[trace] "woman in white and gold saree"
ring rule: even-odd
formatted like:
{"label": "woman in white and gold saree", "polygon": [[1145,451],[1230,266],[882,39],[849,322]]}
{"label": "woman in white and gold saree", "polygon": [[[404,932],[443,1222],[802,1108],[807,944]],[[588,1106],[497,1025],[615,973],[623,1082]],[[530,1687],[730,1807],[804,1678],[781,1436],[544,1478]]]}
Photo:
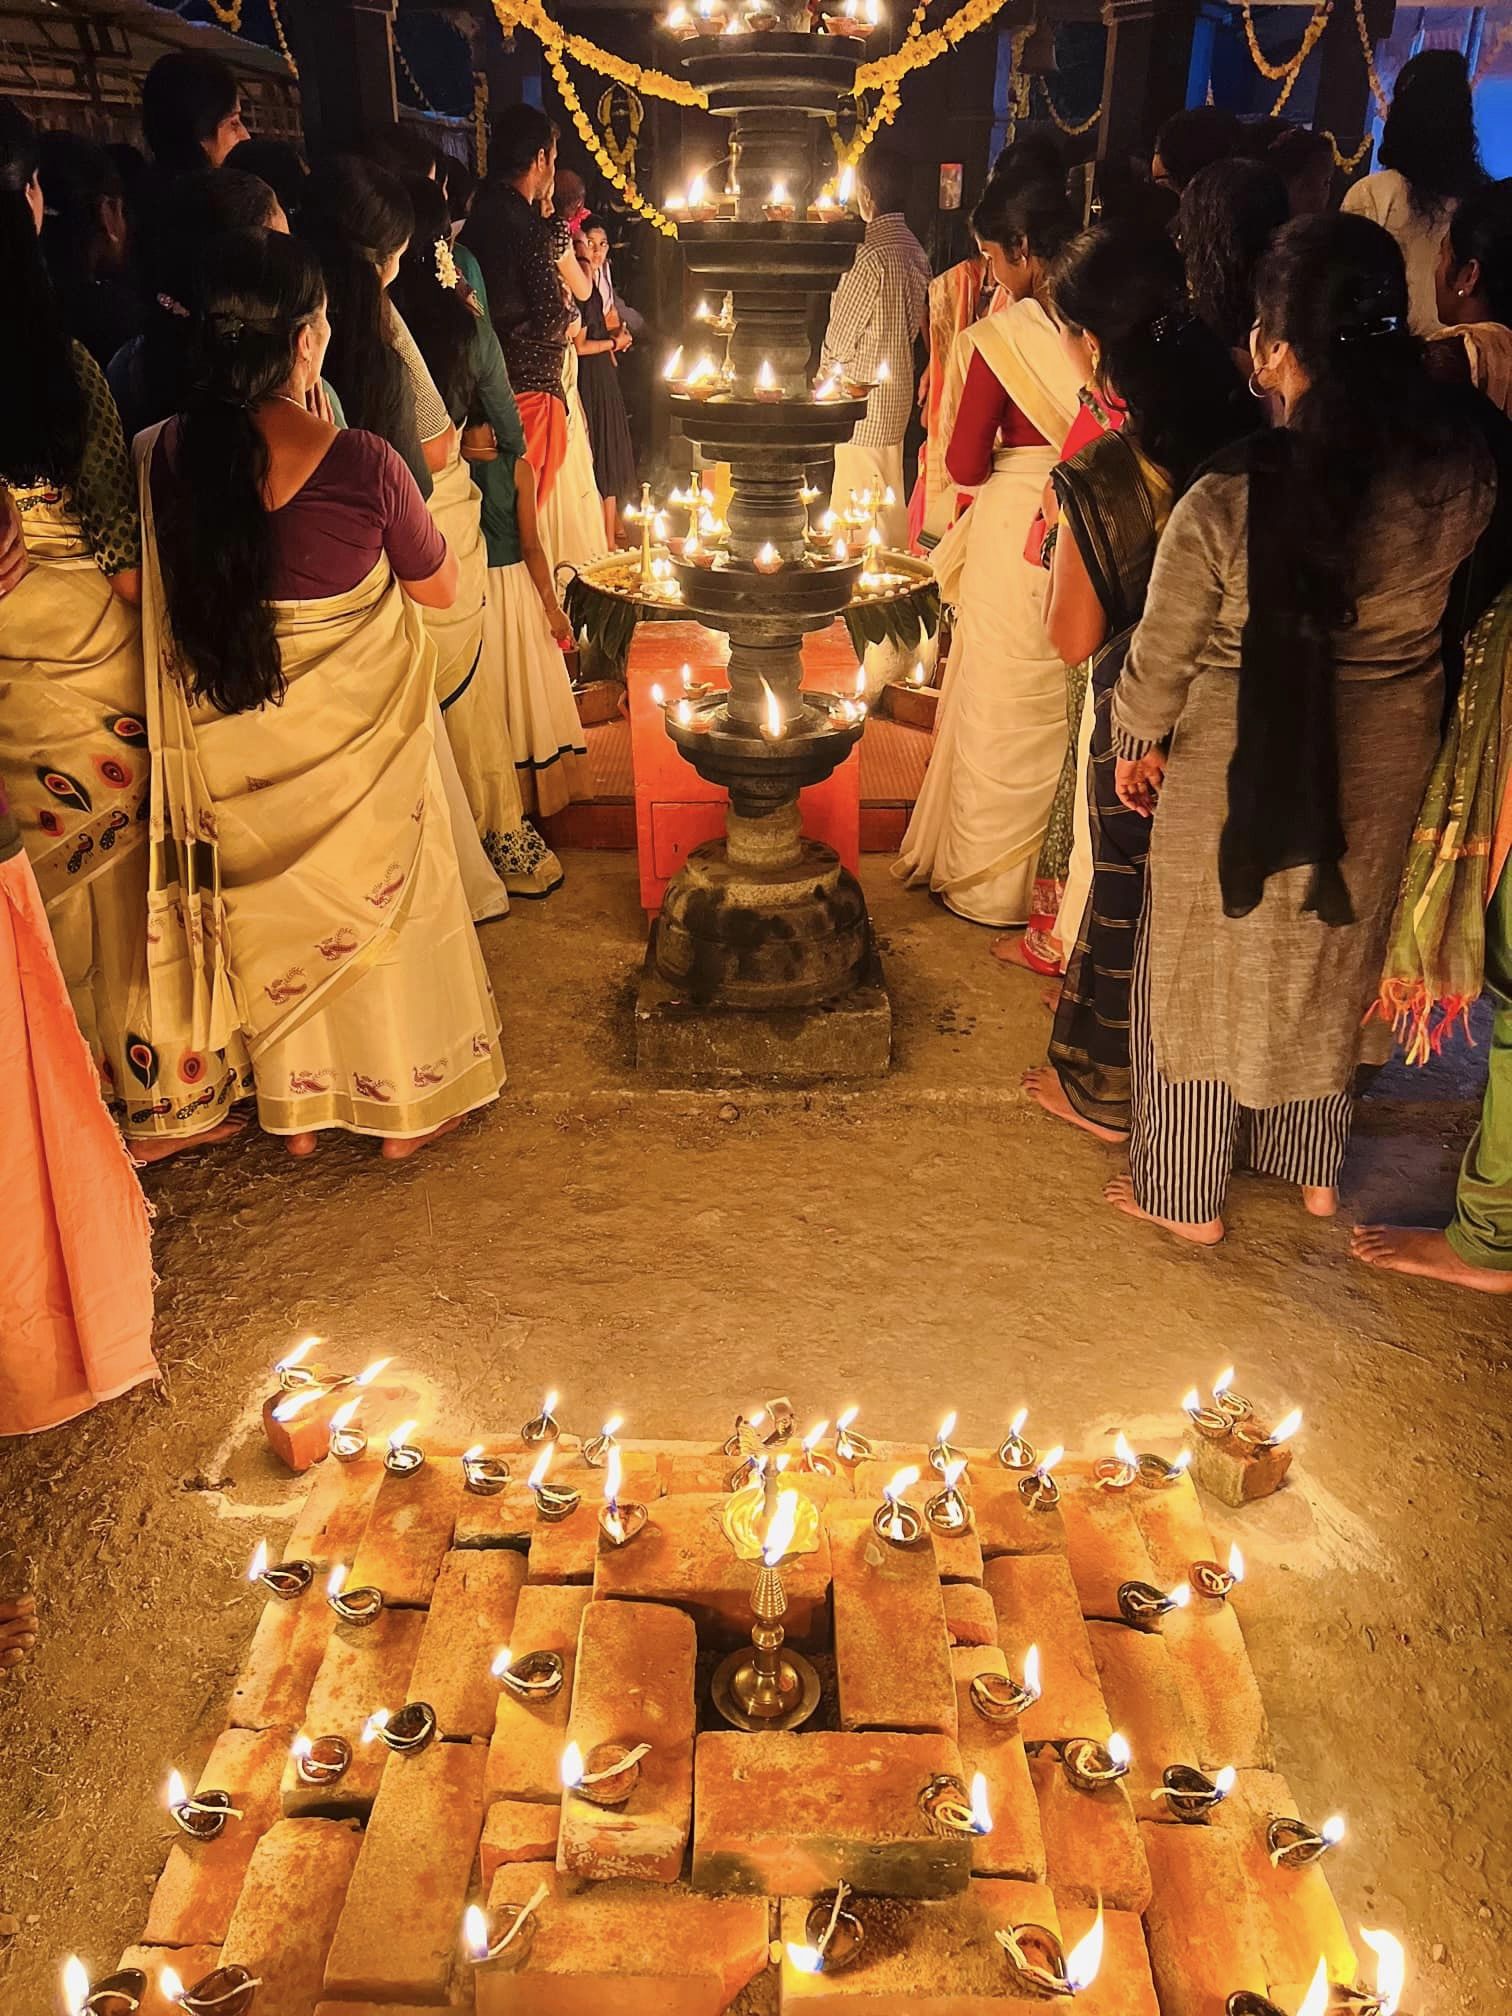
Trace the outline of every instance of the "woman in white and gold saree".
{"label": "woman in white and gold saree", "polygon": [[381,1137],[386,1157],[403,1157],[495,1098],[504,1078],[495,1008],[461,886],[433,737],[435,656],[419,607],[445,607],[456,591],[456,567],[395,451],[362,429],[339,432],[304,409],[304,392],[319,371],[326,337],[323,284],[313,256],[292,240],[249,232],[210,248],[201,324],[203,396],[141,444],[148,705],[156,768],[151,915],[159,946],[153,987],[210,1040],[241,1031],[251,1059],[261,1125],[304,1155],[328,1126]]}
{"label": "woman in white and gold saree", "polygon": [[998,927],[1027,921],[1038,850],[1047,825],[1067,744],[1065,669],[1044,631],[1045,572],[1024,558],[1025,543],[1078,402],[1079,378],[1039,297],[1048,264],[1072,235],[1076,221],[1061,186],[991,183],[972,220],[1010,303],[962,332],[962,388],[946,458],[954,482],[977,493],[970,509],[936,550],[933,565],[958,618],[934,749],[895,872],[911,884],[925,884],[962,917]]}

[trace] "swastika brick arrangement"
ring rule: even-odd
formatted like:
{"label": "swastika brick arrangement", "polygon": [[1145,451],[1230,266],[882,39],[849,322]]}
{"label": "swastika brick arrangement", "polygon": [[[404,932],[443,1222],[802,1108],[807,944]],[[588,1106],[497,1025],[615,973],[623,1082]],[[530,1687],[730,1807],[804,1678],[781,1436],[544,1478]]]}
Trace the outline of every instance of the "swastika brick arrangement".
{"label": "swastika brick arrangement", "polygon": [[[1355,1984],[1358,1958],[1317,1859],[1275,1858],[1275,1818],[1295,1818],[1231,1597],[1198,1593],[1190,1571],[1215,1551],[1190,1474],[1109,1479],[1107,1462],[1062,1462],[1057,1502],[1036,1506],[994,1450],[964,1451],[965,1529],[895,1546],[874,1518],[900,1463],[923,1472],[904,1503],[940,1490],[923,1449],[893,1445],[805,1474],[796,1440],[783,1482],[819,1509],[812,1547],[783,1564],[786,1640],[817,1667],[824,1693],[813,1720],[791,1734],[729,1729],[710,1702],[710,1676],[723,1655],[750,1641],[756,1562],[738,1559],[722,1523],[734,1462],[718,1445],[623,1442],[621,1499],[646,1504],[645,1528],[616,1548],[600,1532],[604,1477],[563,1437],[550,1477],[583,1493],[577,1508],[547,1523],[526,1478],[542,1452],[514,1436],[488,1443],[511,1475],[491,1496],[466,1490],[459,1452],[428,1445],[422,1467],[395,1475],[376,1454],[322,1465],[283,1559],[314,1564],[303,1592],[266,1600],[201,1785],[237,1810],[212,1839],[177,1838],[126,1966],[147,1970],[142,2016],[173,2016],[159,1977],[166,1962],[187,1985],[231,1965],[256,1978],[255,2016],[368,2016],[474,2005],[479,2016],[754,2016],[833,2008],[837,2016],[1004,2016],[1045,2004],[1019,1960],[1037,1955],[1072,1988],[1101,1913],[1101,1964],[1073,1999],[1078,2016],[1221,2016],[1236,1994],[1241,2009],[1301,2009],[1323,1961],[1332,1983]],[[646,1744],[629,1799],[606,1806],[562,1785],[567,1745],[583,1756]],[[396,1751],[375,1733],[374,1713],[423,1701],[435,1712],[433,1739]],[[942,1830],[920,1795],[942,1776],[973,1797]],[[360,1613],[362,1590],[384,1598],[371,1622],[345,1621],[327,1599],[332,1579]],[[500,1682],[500,1648],[518,1684],[561,1661],[555,1693]],[[1172,1766],[1209,1791],[1183,1803],[1162,1780]],[[476,1942],[508,1944],[481,1965],[463,1943],[469,1904]],[[841,1884],[841,1935],[815,1954]],[[1128,1584],[1153,1604],[1130,1622]],[[1024,1679],[1036,1647],[1039,1692]]]}

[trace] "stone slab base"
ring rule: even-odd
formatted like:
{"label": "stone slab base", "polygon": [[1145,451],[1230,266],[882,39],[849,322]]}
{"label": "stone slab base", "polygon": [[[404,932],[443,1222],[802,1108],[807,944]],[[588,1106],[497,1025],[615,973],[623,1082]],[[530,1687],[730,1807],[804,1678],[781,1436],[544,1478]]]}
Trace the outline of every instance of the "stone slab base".
{"label": "stone slab base", "polygon": [[758,1079],[804,1082],[881,1077],[890,1068],[892,1045],[892,1013],[879,959],[873,949],[859,985],[842,999],[818,1007],[761,1011],[695,1006],[661,976],[655,963],[657,924],[653,923],[634,1010],[636,1061],[639,1068],[681,1079],[723,1082]]}

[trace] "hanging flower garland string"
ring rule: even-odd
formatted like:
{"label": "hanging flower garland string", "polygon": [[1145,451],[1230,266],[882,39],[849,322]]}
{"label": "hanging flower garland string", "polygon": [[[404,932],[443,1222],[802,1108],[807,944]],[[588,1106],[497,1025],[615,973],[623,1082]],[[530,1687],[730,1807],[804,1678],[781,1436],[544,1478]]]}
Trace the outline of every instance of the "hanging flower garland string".
{"label": "hanging flower garland string", "polygon": [[566,67],[561,44],[554,47],[544,45],[546,58],[559,94],[577,132],[605,179],[618,190],[627,206],[663,235],[674,238],[678,235],[675,224],[650,202],[615,162],[581,103]]}
{"label": "hanging flower garland string", "polygon": [[494,11],[506,36],[522,25],[541,42],[549,57],[564,52],[576,62],[638,92],[687,107],[707,108],[707,94],[695,86],[649,67],[643,67],[616,56],[583,37],[565,32],[536,0],[493,0]]}
{"label": "hanging flower garland string", "polygon": [[1067,119],[1056,104],[1046,79],[1042,76],[1037,76],[1035,82],[1044,105],[1052,120],[1061,132],[1072,138],[1081,138],[1096,127],[1102,116],[1103,108],[1101,104],[1085,119],[1079,122],[1073,122]]}

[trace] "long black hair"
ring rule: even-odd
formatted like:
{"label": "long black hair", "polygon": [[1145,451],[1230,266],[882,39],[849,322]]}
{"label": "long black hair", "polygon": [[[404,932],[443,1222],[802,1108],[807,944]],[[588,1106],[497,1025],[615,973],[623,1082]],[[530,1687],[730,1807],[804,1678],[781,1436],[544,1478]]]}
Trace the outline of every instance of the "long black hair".
{"label": "long black hair", "polygon": [[476,318],[457,292],[441,278],[442,262],[450,263],[450,219],[443,192],[433,179],[412,177],[405,184],[414,212],[414,230],[390,291],[452,416],[465,415],[474,389],[474,372],[470,352]]}
{"label": "long black hair", "polygon": [[319,265],[309,249],[283,234],[253,231],[228,234],[207,246],[195,331],[197,382],[167,446],[172,471],[158,515],[158,542],[170,628],[185,662],[189,692],[229,715],[281,701],[285,690],[271,601],[274,547],[264,494],[270,456],[251,409],[289,381],[300,332],[321,309],[325,291]]}
{"label": "long black hair", "polygon": [[11,100],[0,97],[0,273],[4,273],[5,301],[0,317],[0,381],[6,388],[0,403],[0,479],[20,486],[42,480],[65,486],[76,480],[82,458],[84,421],[83,400],[61,309],[43,257],[27,189],[38,175],[39,151],[36,128]]}
{"label": "long black hair", "polygon": [[1278,229],[1289,220],[1290,200],[1285,182],[1275,169],[1248,159],[1232,158],[1211,164],[1192,179],[1182,194],[1179,218],[1180,241],[1189,295],[1195,312],[1231,350],[1245,347],[1253,323],[1255,271]]}
{"label": "long black hair", "polygon": [[1471,84],[1465,59],[1458,51],[1430,48],[1409,59],[1397,78],[1383,132],[1379,156],[1382,167],[1396,169],[1407,181],[1414,206],[1430,213],[1466,196],[1485,179],[1476,134]]}
{"label": "long black hair", "polygon": [[1393,237],[1369,219],[1342,213],[1295,220],[1282,229],[1257,275],[1257,310],[1261,341],[1288,343],[1310,384],[1288,417],[1287,496],[1269,535],[1285,543],[1289,573],[1304,612],[1325,632],[1354,621],[1358,545],[1363,518],[1383,479],[1406,479],[1421,496],[1444,498],[1465,478],[1471,441],[1465,399],[1429,378],[1421,344],[1409,333],[1407,281],[1402,253]]}
{"label": "long black hair", "polygon": [[1044,264],[1054,259],[1075,233],[1079,221],[1063,181],[1045,180],[1032,174],[1022,177],[1010,172],[990,179],[971,215],[971,227],[978,240],[1038,258]]}
{"label": "long black hair", "polygon": [[157,167],[175,174],[209,166],[203,143],[213,139],[221,123],[235,113],[240,97],[235,73],[220,57],[198,50],[174,50],[159,58],[148,71],[142,85],[142,126],[148,149]]}
{"label": "long black hair", "polygon": [[1063,252],[1049,273],[1049,297],[1058,322],[1093,338],[1099,351],[1099,379],[1127,410],[1131,432],[1142,453],[1168,476],[1179,495],[1211,456],[1259,424],[1260,411],[1249,397],[1226,346],[1187,306],[1181,257],[1165,234],[1133,235],[1101,226],[1080,235]]}
{"label": "long black hair", "polygon": [[1492,320],[1512,327],[1512,179],[1487,184],[1470,195],[1457,207],[1448,230],[1453,259],[1461,268],[1473,259],[1480,269],[1480,289],[1490,308]]}
{"label": "long black hair", "polygon": [[414,221],[410,199],[399,181],[382,168],[354,155],[333,155],[310,176],[300,218],[300,237],[314,249],[324,274],[332,332],[325,373],[338,392],[349,425],[373,432],[392,443],[403,436],[409,387],[401,361],[385,340],[385,301],[378,270],[412,237]]}
{"label": "long black hair", "polygon": [[108,203],[124,204],[124,187],[115,163],[103,147],[77,134],[60,131],[39,135],[40,169],[45,195],[45,216],[41,249],[61,295],[93,281],[100,267],[105,234],[103,211]]}

